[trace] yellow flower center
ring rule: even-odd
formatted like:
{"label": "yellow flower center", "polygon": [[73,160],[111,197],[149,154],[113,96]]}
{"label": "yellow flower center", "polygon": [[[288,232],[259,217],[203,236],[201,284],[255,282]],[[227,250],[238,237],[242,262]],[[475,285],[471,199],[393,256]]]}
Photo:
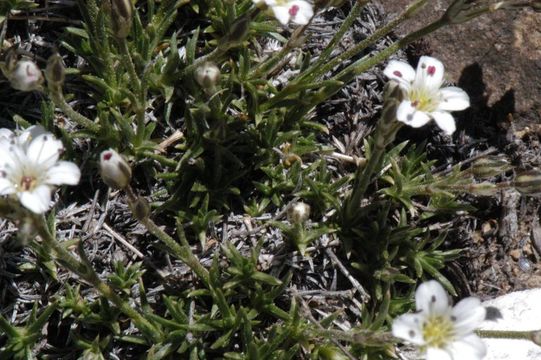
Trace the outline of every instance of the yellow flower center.
{"label": "yellow flower center", "polygon": [[437,109],[439,101],[436,96],[434,92],[421,87],[422,88],[415,88],[415,87],[409,90],[408,97],[411,102],[413,107],[414,107],[419,111],[431,113]]}
{"label": "yellow flower center", "polygon": [[426,343],[426,346],[428,347],[445,348],[453,339],[455,335],[454,330],[454,324],[450,318],[446,316],[430,316],[427,320],[423,326],[423,337]]}

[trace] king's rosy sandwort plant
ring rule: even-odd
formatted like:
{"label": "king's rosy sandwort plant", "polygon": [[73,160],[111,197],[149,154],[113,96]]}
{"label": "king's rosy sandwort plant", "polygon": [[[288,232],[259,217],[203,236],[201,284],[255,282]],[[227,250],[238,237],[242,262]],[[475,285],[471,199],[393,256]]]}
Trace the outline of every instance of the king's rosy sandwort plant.
{"label": "king's rosy sandwort plant", "polygon": [[[487,312],[476,298],[465,298],[452,308],[448,293],[458,296],[445,271],[446,263],[461,256],[460,250],[442,246],[458,215],[471,209],[461,193],[492,195],[511,186],[528,195],[539,192],[541,172],[533,171],[506,182],[495,183],[495,177],[514,168],[506,159],[485,159],[470,166],[462,159],[430,158],[423,146],[404,138],[403,126],[420,127],[433,121],[449,136],[457,129],[452,113],[470,106],[469,96],[458,87],[448,86],[442,61],[423,55],[416,69],[401,60],[387,60],[403,48],[442,27],[468,20],[487,12],[529,6],[530,1],[453,1],[441,17],[398,40],[391,31],[425,7],[434,6],[429,0],[414,0],[389,22],[368,0],[255,0],[233,1],[211,0],[68,0],[31,11],[41,1],[0,1],[0,67],[6,81],[0,81],[1,122],[23,131],[0,129],[0,213],[14,222],[0,237],[0,285],[8,284],[0,295],[0,359],[66,358],[227,359],[388,359],[399,353],[401,341],[417,345],[428,360],[481,360],[486,349],[475,331]],[[22,298],[11,284],[28,279],[39,286],[19,286],[41,292]],[[78,185],[84,172],[84,185],[61,193],[64,198],[53,205],[59,185]],[[13,226],[18,227],[17,250],[8,248]],[[503,334],[534,341],[541,334]],[[384,85],[378,64],[386,63]],[[65,147],[74,162],[63,160]],[[428,141],[437,148],[439,137]],[[69,328],[75,336],[61,336]],[[417,283],[415,302],[410,298]],[[41,26],[51,20],[55,27]]]}

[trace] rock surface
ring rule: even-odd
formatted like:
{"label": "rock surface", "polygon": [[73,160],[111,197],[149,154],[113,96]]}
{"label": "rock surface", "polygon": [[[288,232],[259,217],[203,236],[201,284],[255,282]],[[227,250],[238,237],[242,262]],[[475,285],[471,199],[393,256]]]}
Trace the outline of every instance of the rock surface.
{"label": "rock surface", "polygon": [[[502,314],[502,318],[496,321],[485,321],[480,329],[487,330],[513,330],[518,331],[537,330],[541,329],[541,288],[522,291],[517,291],[482,303],[486,306],[492,306],[498,308]],[[529,341],[521,340],[489,339],[484,339],[487,345],[488,353],[485,360],[537,360],[541,359],[541,347]]]}
{"label": "rock surface", "polygon": [[[472,98],[472,105],[493,105],[504,100],[511,103],[507,110],[511,112],[526,113],[528,118],[535,121],[541,119],[541,13],[526,9],[510,11],[500,11],[482,16],[467,23],[445,27],[426,37],[427,48],[431,55],[444,61],[450,81],[459,82],[462,87],[466,89]],[[420,28],[440,17],[451,2],[450,0],[430,0],[420,12],[401,26],[397,32],[401,36]],[[405,9],[413,0],[379,0],[391,19]],[[483,86],[467,83],[483,81]]]}

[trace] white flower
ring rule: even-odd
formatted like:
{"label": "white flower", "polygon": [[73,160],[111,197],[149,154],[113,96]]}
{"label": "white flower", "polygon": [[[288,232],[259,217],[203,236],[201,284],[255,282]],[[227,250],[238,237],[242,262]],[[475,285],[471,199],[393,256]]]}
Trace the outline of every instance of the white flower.
{"label": "white flower", "polygon": [[29,60],[21,60],[16,63],[15,67],[11,70],[7,76],[9,80],[12,87],[18,90],[23,91],[31,91],[41,89],[41,85],[43,82],[43,76],[41,71],[35,63]]}
{"label": "white flower", "polygon": [[306,25],[314,15],[312,5],[306,1],[302,0],[252,0],[256,3],[264,2],[267,6],[271,8],[276,18],[281,24],[286,25],[290,21],[300,25]]}
{"label": "white flower", "polygon": [[431,280],[420,285],[417,290],[415,296],[417,312],[412,314],[405,314],[394,320],[392,327],[392,332],[394,336],[404,339],[418,346],[426,353],[426,360],[480,360],[486,355],[486,348],[484,343],[473,331],[482,323],[486,316],[486,311],[479,299],[472,297],[466,298],[457,303],[454,309],[450,304],[450,298],[443,288],[437,281]]}
{"label": "white flower", "polygon": [[51,133],[46,133],[42,127],[33,126],[25,130],[18,136],[6,129],[0,129],[0,195],[11,195],[17,197],[23,206],[35,213],[42,213],[48,210],[51,204],[51,194],[55,187],[61,185],[77,185],[80,179],[80,170],[74,163],[58,160],[64,149],[61,141],[57,140]]}
{"label": "white flower", "polygon": [[470,104],[469,95],[458,87],[447,87],[441,88],[444,80],[444,66],[439,60],[424,55],[420,60],[416,71],[407,63],[394,60],[390,62],[384,70],[384,74],[390,79],[396,81],[406,94],[406,98],[402,101],[397,110],[397,120],[416,128],[424,125],[433,119],[440,128],[448,135],[452,134],[456,129],[455,121],[449,111],[459,111],[468,108]]}

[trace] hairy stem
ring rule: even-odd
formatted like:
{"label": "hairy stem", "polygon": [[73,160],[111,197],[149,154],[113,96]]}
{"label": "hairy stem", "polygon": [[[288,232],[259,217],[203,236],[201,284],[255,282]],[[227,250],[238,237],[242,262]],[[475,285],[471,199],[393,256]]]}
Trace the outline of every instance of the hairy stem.
{"label": "hairy stem", "polygon": [[322,64],[321,68],[316,70],[312,76],[314,78],[323,75],[348,59],[358,54],[365,49],[372,45],[377,41],[388,34],[400,24],[404,21],[409,18],[427,2],[427,0],[418,0],[412,4],[397,17],[382,27],[377,30],[371,35],[353,47],[334,58],[330,61]]}
{"label": "hairy stem", "polygon": [[66,101],[63,95],[61,87],[56,87],[58,88],[50,89],[49,95],[51,99],[55,105],[59,108],[72,120],[80,126],[95,133],[99,132],[101,126],[74,110]]}
{"label": "hairy stem", "polygon": [[[208,286],[209,282],[209,274],[207,269],[203,267],[198,259],[193,253],[182,231],[180,234],[181,245],[159,227],[155,223],[155,222],[146,215],[138,220],[146,227],[149,232],[155,236],[161,241],[173,252],[174,256],[181,260],[192,269],[197,276]],[[129,185],[125,190],[132,209],[134,209],[138,199],[138,197]]]}
{"label": "hairy stem", "polygon": [[54,251],[56,260],[77,275],[89,283],[101,293],[101,295],[114,304],[123,313],[131,319],[134,323],[148,339],[154,342],[159,341],[160,334],[157,328],[146,319],[142,315],[115,293],[111,287],[102,281],[92,267],[81,261],[76,258],[60,244],[50,232],[43,216],[33,216],[33,223],[45,246]]}

